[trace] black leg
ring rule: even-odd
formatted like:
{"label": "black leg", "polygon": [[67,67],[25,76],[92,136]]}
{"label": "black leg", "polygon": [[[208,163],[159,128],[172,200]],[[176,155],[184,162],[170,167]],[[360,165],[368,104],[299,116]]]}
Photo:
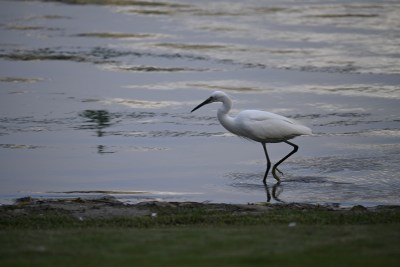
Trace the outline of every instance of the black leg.
{"label": "black leg", "polygon": [[292,143],[288,141],[283,141],[286,143],[292,146],[293,148],[293,150],[287,155],[275,164],[272,169],[272,173],[275,178],[278,182],[280,182],[280,178],[279,177],[276,173],[276,171],[277,169],[279,173],[280,172],[277,168],[279,165],[292,155],[298,151],[298,147],[297,145]]}
{"label": "black leg", "polygon": [[271,200],[271,196],[268,186],[266,182],[264,182],[264,186],[267,198],[267,202],[270,202]]}
{"label": "black leg", "polygon": [[270,160],[267,152],[266,145],[267,144],[263,143],[262,144],[265,154],[267,162],[267,167],[263,180],[264,185],[266,183],[266,179],[268,175],[268,173],[270,169],[271,165],[271,161]]}

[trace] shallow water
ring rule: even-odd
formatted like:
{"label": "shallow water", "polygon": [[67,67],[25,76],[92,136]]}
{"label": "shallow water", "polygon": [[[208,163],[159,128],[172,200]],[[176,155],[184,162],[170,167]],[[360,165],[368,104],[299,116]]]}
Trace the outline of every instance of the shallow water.
{"label": "shallow water", "polygon": [[[400,22],[398,18],[400,4],[395,1],[275,1],[176,1],[8,1],[0,0],[0,203],[10,203],[14,198],[29,195],[39,197],[71,197],[110,194],[128,202],[148,200],[229,202],[238,203],[271,201],[375,205],[384,204],[400,204],[400,124],[400,52]],[[245,108],[268,110],[299,120],[313,129],[314,135],[292,140],[301,147],[299,151],[282,165],[282,183],[277,186],[269,176],[267,189],[262,183],[265,161],[261,145],[243,140],[228,133],[220,126],[216,118],[217,104],[210,105],[190,114],[191,109],[215,90],[227,91],[234,99],[234,113]],[[275,162],[292,149],[285,144],[273,144],[269,146],[270,155]]]}

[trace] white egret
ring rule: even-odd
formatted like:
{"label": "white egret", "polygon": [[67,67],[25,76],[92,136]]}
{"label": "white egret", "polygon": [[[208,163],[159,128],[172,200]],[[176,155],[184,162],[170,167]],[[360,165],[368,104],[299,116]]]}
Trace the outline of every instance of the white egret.
{"label": "white egret", "polygon": [[267,160],[267,168],[263,180],[264,184],[265,182],[271,166],[271,162],[267,152],[266,143],[275,143],[284,142],[292,146],[293,150],[274,165],[272,169],[272,174],[277,181],[280,182],[280,178],[276,173],[277,170],[281,175],[283,173],[276,168],[288,158],[298,151],[298,146],[288,141],[296,136],[313,134],[312,133],[311,129],[291,119],[270,112],[255,110],[246,110],[242,111],[235,117],[228,116],[228,114],[232,106],[232,102],[229,96],[223,92],[219,91],[214,91],[211,96],[192,110],[192,112],[207,104],[215,102],[222,102],[222,106],[218,109],[217,116],[219,121],[225,129],[241,137],[261,143]]}

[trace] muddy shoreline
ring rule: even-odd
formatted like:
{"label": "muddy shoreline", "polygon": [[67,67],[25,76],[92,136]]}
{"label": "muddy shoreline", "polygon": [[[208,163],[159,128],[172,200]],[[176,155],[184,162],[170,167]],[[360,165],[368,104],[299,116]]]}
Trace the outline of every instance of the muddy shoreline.
{"label": "muddy shoreline", "polygon": [[79,220],[92,219],[105,219],[124,218],[147,217],[157,217],[159,213],[173,215],[182,211],[183,209],[187,211],[193,210],[207,212],[215,212],[228,213],[236,215],[244,215],[255,216],[280,211],[286,212],[295,211],[315,211],[351,213],[356,212],[376,212],[389,211],[400,212],[400,206],[394,205],[383,205],[372,207],[365,207],[361,205],[357,205],[350,207],[341,207],[338,205],[326,205],[295,203],[277,203],[273,204],[267,203],[241,204],[213,203],[187,202],[160,202],[156,201],[142,202],[135,204],[127,204],[119,201],[115,198],[111,196],[105,196],[100,198],[90,199],[77,198],[67,199],[40,199],[29,197],[17,199],[14,204],[0,206],[0,217],[15,218],[23,216],[47,216],[57,215],[68,216]]}

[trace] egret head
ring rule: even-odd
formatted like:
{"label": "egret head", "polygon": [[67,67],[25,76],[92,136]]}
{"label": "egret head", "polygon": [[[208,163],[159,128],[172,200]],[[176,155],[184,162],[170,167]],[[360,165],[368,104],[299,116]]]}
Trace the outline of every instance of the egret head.
{"label": "egret head", "polygon": [[224,102],[224,101],[227,97],[227,96],[224,92],[220,91],[216,91],[212,93],[211,96],[194,108],[191,112],[193,112],[203,106],[207,104],[209,104],[215,102]]}

